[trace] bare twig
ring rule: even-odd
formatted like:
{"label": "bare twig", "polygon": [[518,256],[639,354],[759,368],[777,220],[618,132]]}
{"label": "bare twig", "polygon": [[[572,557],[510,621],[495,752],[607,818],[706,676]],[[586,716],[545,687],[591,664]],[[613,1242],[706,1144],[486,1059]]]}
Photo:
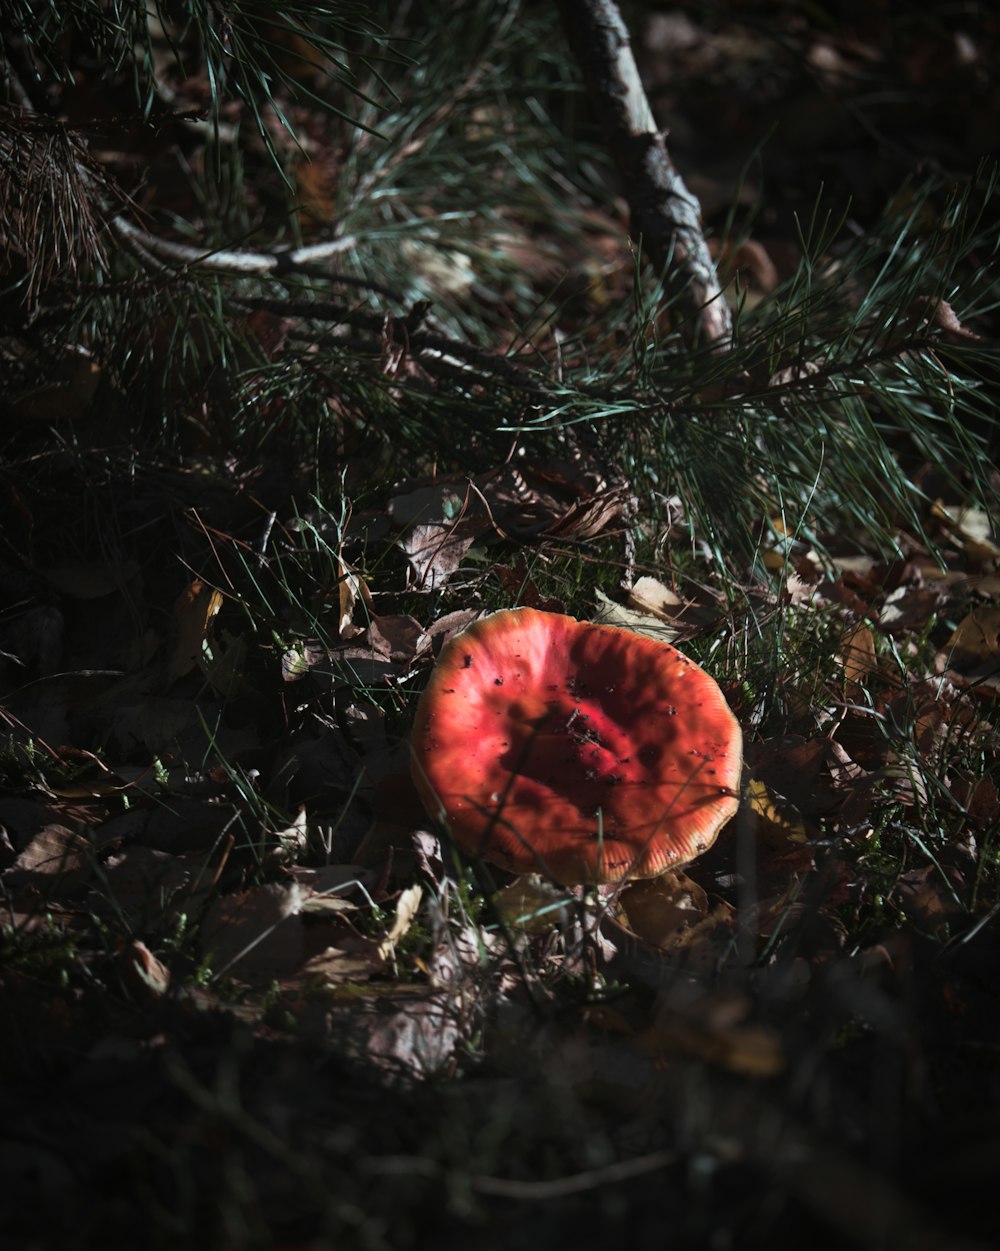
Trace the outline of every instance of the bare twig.
{"label": "bare twig", "polygon": [[111,227],[119,239],[145,259],[151,255],[168,263],[236,274],[253,274],[309,272],[311,265],[357,246],[353,236],[341,237],[318,244],[294,249],[262,252],[240,249],[212,249],[180,243],[155,236],[135,225],[121,214],[111,220]]}
{"label": "bare twig", "polygon": [[684,183],[669,156],[663,134],[657,127],[631,50],[628,33],[615,0],[560,0],[563,22],[570,43],[583,71],[588,89],[622,178],[632,218],[632,229],[652,263],[678,283],[674,301],[682,322],[680,328],[689,343],[710,343],[721,349],[729,347],[732,335],[732,316],[722,294],[702,230],[700,204]]}
{"label": "bare twig", "polygon": [[481,1193],[522,1201],[550,1201],[592,1191],[602,1186],[630,1180],[635,1177],[672,1167],[681,1159],[677,1152],[662,1150],[642,1156],[554,1179],[512,1179],[476,1174],[470,1178],[473,1188]]}

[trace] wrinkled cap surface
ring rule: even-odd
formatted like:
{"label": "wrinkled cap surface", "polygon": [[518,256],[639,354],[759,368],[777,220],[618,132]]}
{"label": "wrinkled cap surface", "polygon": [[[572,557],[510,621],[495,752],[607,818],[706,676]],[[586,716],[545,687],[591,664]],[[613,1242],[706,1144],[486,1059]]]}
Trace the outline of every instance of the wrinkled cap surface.
{"label": "wrinkled cap surface", "polygon": [[419,704],[411,739],[414,781],[430,813],[444,819],[461,847],[514,872],[541,872],[565,884],[613,882],[629,877],[650,877],[689,861],[706,849],[738,806],[742,733],[716,682],[670,645],[625,630],[525,608],[494,613],[461,632],[444,648]]}

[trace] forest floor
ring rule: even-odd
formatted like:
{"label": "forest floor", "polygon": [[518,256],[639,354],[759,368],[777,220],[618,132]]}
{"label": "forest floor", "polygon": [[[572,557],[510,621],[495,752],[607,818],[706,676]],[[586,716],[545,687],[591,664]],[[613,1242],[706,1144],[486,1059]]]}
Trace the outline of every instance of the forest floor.
{"label": "forest floor", "polygon": [[[0,1247],[177,1246],[317,1248],[512,1247],[526,1243],[733,1248],[783,1245],[958,1251],[995,1246],[1000,1143],[1000,551],[995,426],[977,444],[992,506],[960,471],[902,440],[891,449],[914,487],[916,527],[881,499],[879,533],[791,525],[778,498],[747,539],[752,556],[722,565],[686,500],[665,483],[655,517],[605,445],[571,437],[541,446],[490,424],[485,402],[464,429],[412,435],[359,423],[343,377],[322,401],[331,467],[323,493],[274,380],[310,356],[293,309],[248,306],[227,327],[247,422],[227,429],[228,376],[212,355],[179,357],[168,398],[173,441],[149,438],[149,413],[104,365],[98,343],[46,363],[28,332],[6,330],[2,343],[19,370],[4,399],[0,574],[0,1156],[4,1179]],[[674,644],[715,676],[745,733],[740,810],[703,857],[662,879],[588,891],[510,875],[462,855],[423,806],[409,775],[415,704],[442,647],[485,612],[521,605],[632,629]],[[996,103],[997,22],[981,14],[947,41],[933,28],[898,43],[878,13],[838,33],[780,28],[809,52],[807,74],[770,77],[771,37],[736,17],[709,31],[679,11],[644,21],[636,48],[654,109],[672,122],[670,150],[702,203],[725,283],[742,282],[741,308],[776,300],[804,259],[802,231],[820,188],[855,232],[907,194],[925,215],[945,211],[945,190],[920,198],[906,179],[929,170],[956,184],[988,153]],[[623,206],[612,197],[591,212],[561,314],[571,332],[629,299],[636,267]],[[198,217],[168,129],[101,155],[119,175],[141,158],[147,207]],[[419,405],[436,386],[389,320],[374,335],[388,403]],[[997,342],[996,308],[967,324],[941,303],[929,318],[946,346]],[[509,259],[542,283],[559,237],[537,224],[509,242]],[[906,108],[886,107],[875,129],[858,83],[875,67],[896,75]],[[331,174],[319,160],[297,170],[299,200],[320,220]],[[147,328],[162,354],[206,328],[162,319]],[[84,73],[63,102],[67,118],[98,114]],[[732,205],[755,205],[753,230],[725,243]],[[509,352],[499,333],[481,354]]]}

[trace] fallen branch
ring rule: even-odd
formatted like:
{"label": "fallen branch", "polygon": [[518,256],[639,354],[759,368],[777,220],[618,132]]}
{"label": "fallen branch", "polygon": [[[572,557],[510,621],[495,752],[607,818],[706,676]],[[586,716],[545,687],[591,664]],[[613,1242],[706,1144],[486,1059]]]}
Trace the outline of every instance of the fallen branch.
{"label": "fallen branch", "polygon": [[150,255],[169,264],[230,273],[235,275],[309,273],[314,264],[357,246],[355,237],[347,236],[308,246],[262,252],[240,249],[208,249],[181,243],[155,236],[135,225],[121,214],[111,220],[110,227],[124,244],[145,259]]}
{"label": "fallen branch", "polygon": [[699,201],[687,188],[668,154],[663,133],[657,127],[632,53],[627,29],[614,0],[560,0],[564,29],[583,72],[592,103],[605,130],[610,150],[616,160],[631,213],[631,227],[648,259],[677,287],[673,293],[682,333],[689,345],[709,343],[725,350],[732,341],[732,317],[722,293],[702,229]]}

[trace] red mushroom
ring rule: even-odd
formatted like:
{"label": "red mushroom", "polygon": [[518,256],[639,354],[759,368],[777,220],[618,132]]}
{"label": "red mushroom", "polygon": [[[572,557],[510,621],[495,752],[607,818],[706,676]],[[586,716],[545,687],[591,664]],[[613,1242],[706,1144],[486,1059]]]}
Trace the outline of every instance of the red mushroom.
{"label": "red mushroom", "polygon": [[455,636],[443,650],[419,703],[411,738],[413,779],[429,812],[442,818],[461,847],[514,872],[541,872],[564,884],[616,882],[631,877],[652,877],[691,860],[709,847],[738,806],[742,733],[717,684],[703,670],[668,644],[618,628],[591,624],[562,615],[524,608],[493,613]]}

